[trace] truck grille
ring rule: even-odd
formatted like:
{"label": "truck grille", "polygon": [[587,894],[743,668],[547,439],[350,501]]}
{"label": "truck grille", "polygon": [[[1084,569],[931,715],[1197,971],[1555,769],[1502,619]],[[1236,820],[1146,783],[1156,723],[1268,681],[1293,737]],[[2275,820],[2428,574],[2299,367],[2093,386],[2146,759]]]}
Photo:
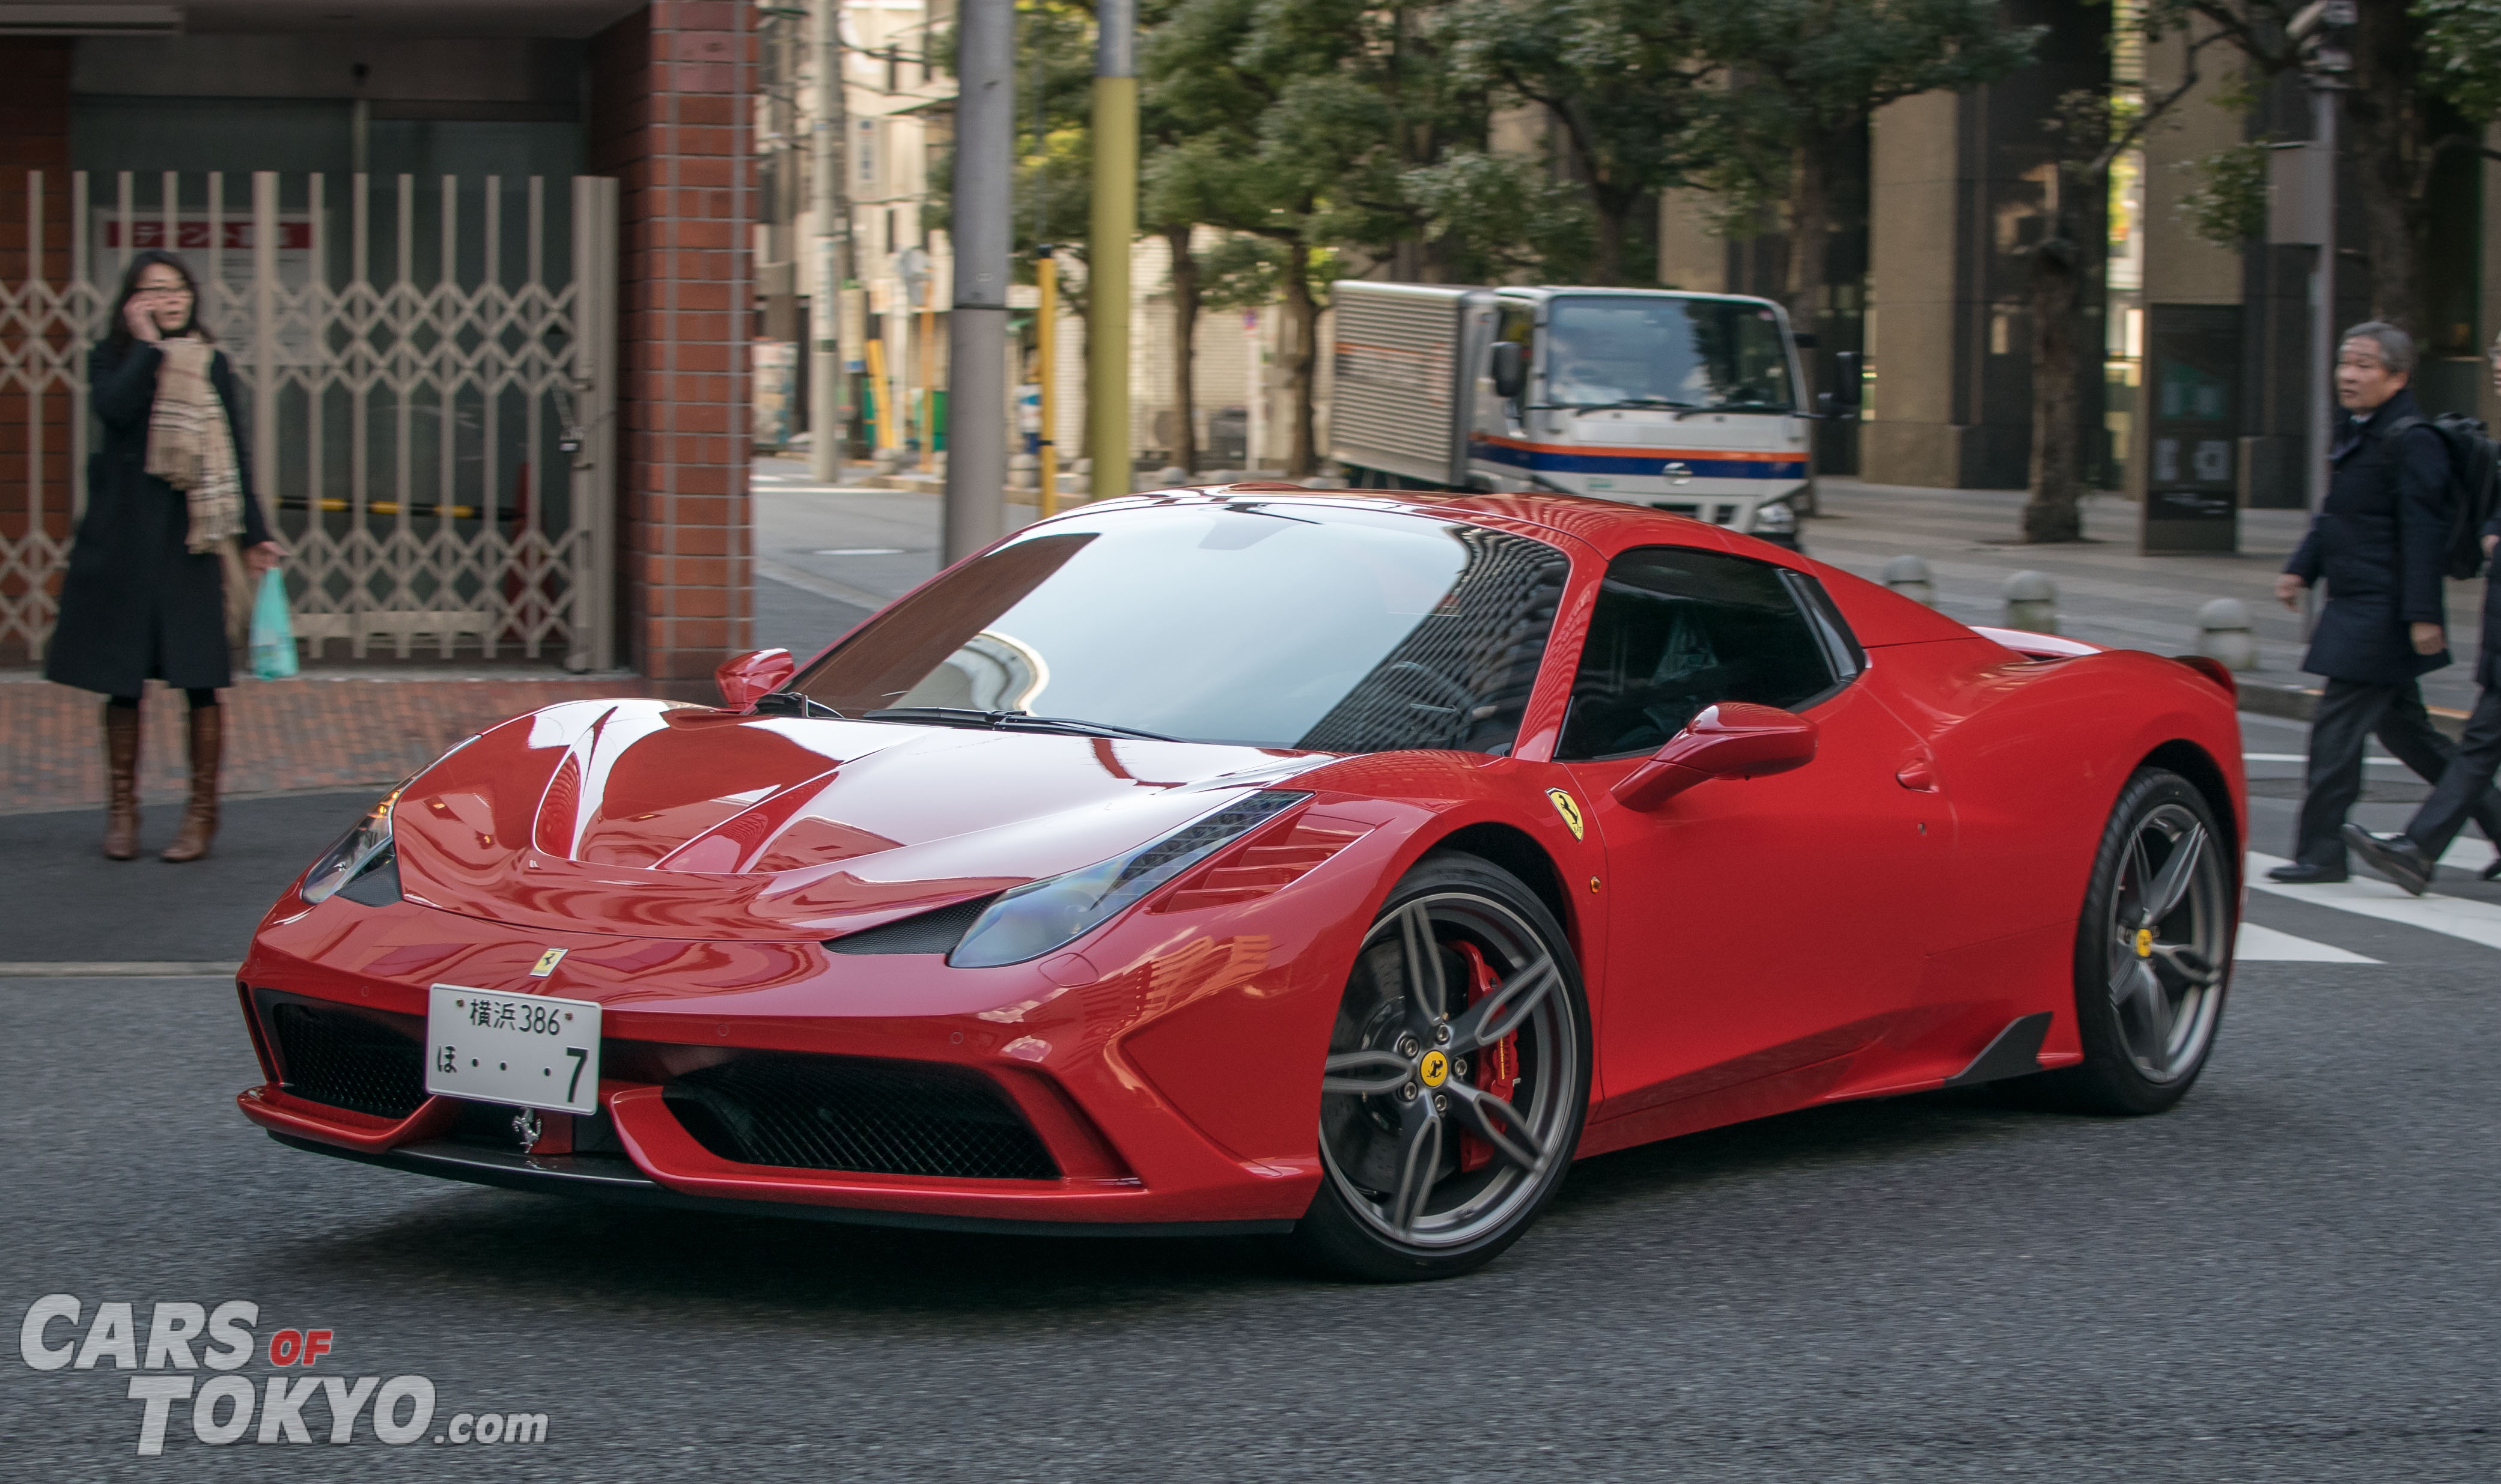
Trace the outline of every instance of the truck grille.
{"label": "truck grille", "polygon": [[667,1104],[692,1137],[717,1157],[742,1164],[894,1175],[1054,1180],[1060,1171],[1041,1141],[999,1089],[978,1072],[941,1066],[787,1053],[751,1053],[677,1077],[664,1091]]}
{"label": "truck grille", "polygon": [[416,1039],[370,1019],[347,1011],[324,1009],[301,1003],[285,1002],[274,1006],[270,1017],[288,1094],[308,1101],[385,1118],[406,1118],[426,1101],[422,1049]]}

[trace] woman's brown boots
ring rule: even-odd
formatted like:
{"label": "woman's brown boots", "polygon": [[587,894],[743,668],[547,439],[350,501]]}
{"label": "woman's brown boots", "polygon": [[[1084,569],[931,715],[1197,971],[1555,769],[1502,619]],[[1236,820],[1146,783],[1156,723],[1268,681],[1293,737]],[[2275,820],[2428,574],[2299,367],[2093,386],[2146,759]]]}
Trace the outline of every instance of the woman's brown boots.
{"label": "woman's brown boots", "polygon": [[103,853],[111,860],[132,860],[138,852],[139,810],[136,775],[140,736],[140,709],[107,705],[102,708],[108,765],[108,814]]}
{"label": "woman's brown boots", "polygon": [[187,808],[174,842],[161,853],[162,860],[179,863],[200,859],[207,854],[218,821],[218,788],[221,754],[221,706],[193,706],[187,712],[191,792]]}

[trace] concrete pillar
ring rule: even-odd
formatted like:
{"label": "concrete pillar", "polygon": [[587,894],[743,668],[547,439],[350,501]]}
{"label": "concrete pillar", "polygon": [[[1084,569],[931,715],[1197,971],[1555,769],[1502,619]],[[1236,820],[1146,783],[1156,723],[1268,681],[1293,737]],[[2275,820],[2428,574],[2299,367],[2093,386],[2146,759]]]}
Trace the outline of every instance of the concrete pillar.
{"label": "concrete pillar", "polygon": [[618,606],[627,660],[663,696],[701,701],[713,697],[712,670],[751,643],[751,524],[748,495],[748,358],[753,185],[748,120],[752,90],[750,8],[711,0],[656,0],[592,38],[587,153],[591,172],[620,180],[618,478],[616,495],[620,533]]}
{"label": "concrete pillar", "polygon": [[[2198,183],[2188,164],[2243,142],[2246,130],[2244,115],[2221,105],[2219,99],[2238,78],[2232,51],[2218,44],[2208,46],[2201,58],[2201,83],[2146,135],[2143,148],[2145,257],[2142,300],[2150,316],[2152,306],[2242,305],[2244,285],[2242,256],[2191,232],[2182,214],[2182,201]],[[2189,36],[2177,31],[2146,49],[2146,90],[2156,95],[2177,87],[2187,62]],[[2152,463],[2145,449],[2143,418],[2135,429],[2138,445],[2127,466],[2128,494],[2142,502]],[[2250,502],[2254,437],[2244,437],[2237,464],[2244,507]],[[2261,471],[2272,471],[2261,454],[2256,462]],[[2202,36],[2206,23],[2191,20]]]}
{"label": "concrete pillar", "polygon": [[1659,191],[1657,277],[1661,283],[1686,291],[1716,293],[1728,291],[1728,242],[1709,230],[1707,192],[1671,188]]}
{"label": "concrete pillar", "polygon": [[[1872,376],[1870,416],[1861,430],[1861,474],[1871,481],[1943,487],[2021,488],[2028,482],[2031,403],[2028,247],[2039,239],[2057,182],[2046,122],[2052,99],[2107,77],[2109,11],[2073,0],[2010,0],[2009,21],[2048,26],[2034,63],[2000,82],[1959,94],[1930,93],[1888,105],[1875,118],[1871,155],[1871,261],[1867,346]],[[2087,226],[2102,220],[2098,209],[2086,210]]]}

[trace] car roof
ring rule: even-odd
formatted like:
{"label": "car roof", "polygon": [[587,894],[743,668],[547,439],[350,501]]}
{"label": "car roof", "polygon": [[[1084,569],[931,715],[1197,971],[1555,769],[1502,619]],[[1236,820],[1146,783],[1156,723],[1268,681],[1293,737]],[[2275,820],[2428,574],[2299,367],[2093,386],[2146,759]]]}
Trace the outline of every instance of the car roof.
{"label": "car roof", "polygon": [[1884,587],[1801,554],[1698,519],[1619,502],[1555,493],[1436,492],[1308,488],[1288,482],[1246,481],[1233,483],[1167,488],[1080,507],[1066,515],[1121,505],[1220,504],[1245,500],[1391,511],[1436,520],[1463,522],[1578,545],[1602,562],[1639,546],[1676,545],[1735,554],[1815,576],[1834,598],[1860,643],[1869,647],[1926,641],[1974,638],[1973,630]]}
{"label": "car roof", "polygon": [[1619,502],[1554,493],[1439,492],[1407,490],[1316,489],[1269,480],[1147,490],[1127,498],[1160,504],[1232,502],[1246,499],[1392,511],[1439,520],[1456,520],[1497,529],[1531,528],[1539,534],[1571,537],[1609,557],[1633,546],[1672,544],[1717,550],[1744,549],[1747,553],[1784,562],[1793,554],[1695,518]]}

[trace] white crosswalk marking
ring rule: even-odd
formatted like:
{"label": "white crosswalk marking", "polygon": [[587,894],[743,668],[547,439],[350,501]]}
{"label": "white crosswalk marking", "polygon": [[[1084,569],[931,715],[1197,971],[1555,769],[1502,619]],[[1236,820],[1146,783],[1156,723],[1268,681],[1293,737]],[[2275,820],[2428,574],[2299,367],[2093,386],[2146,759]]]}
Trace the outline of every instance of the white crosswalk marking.
{"label": "white crosswalk marking", "polygon": [[2294,900],[2426,930],[2491,947],[2501,947],[2501,907],[2430,893],[2417,899],[2390,882],[2358,874],[2344,883],[2291,885],[2268,881],[2264,872],[2286,863],[2284,859],[2252,851],[2248,856],[2248,884],[2253,889]]}
{"label": "white crosswalk marking", "polygon": [[2376,964],[2380,961],[2340,948],[2246,921],[2240,925],[2234,957],[2238,962],[2289,962]]}

